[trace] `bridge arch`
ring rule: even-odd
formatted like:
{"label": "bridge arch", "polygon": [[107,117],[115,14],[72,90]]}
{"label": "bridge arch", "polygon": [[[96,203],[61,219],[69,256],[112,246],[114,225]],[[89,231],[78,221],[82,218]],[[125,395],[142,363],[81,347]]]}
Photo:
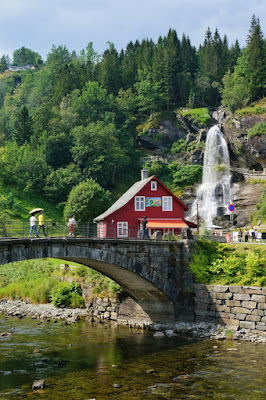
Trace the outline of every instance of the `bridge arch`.
{"label": "bridge arch", "polygon": [[187,300],[184,304],[184,289],[193,284],[193,279],[186,265],[188,252],[184,250],[184,242],[177,243],[123,240],[115,239],[64,238],[25,238],[21,239],[0,239],[0,264],[32,259],[45,258],[57,258],[82,264],[102,273],[121,285],[126,291],[138,304],[138,308],[136,312],[152,321],[172,321],[181,315],[189,313]]}

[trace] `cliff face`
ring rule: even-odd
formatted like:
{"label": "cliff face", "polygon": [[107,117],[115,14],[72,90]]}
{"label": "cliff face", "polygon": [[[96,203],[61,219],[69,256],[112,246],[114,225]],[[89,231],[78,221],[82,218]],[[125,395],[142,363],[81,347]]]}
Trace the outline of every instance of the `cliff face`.
{"label": "cliff face", "polygon": [[[248,224],[250,217],[256,210],[256,205],[259,201],[262,195],[264,186],[260,183],[250,183],[251,180],[265,178],[261,173],[266,167],[266,135],[260,135],[252,137],[248,137],[248,131],[258,123],[266,121],[266,108],[264,114],[254,115],[249,115],[239,118],[221,108],[212,112],[212,120],[205,126],[201,126],[196,122],[188,118],[176,115],[176,121],[161,121],[157,126],[152,128],[145,134],[141,136],[142,142],[142,147],[147,149],[150,156],[160,156],[169,162],[176,160],[182,165],[191,164],[198,164],[203,165],[204,151],[205,143],[207,134],[210,127],[216,124],[220,125],[228,145],[232,180],[232,186],[231,195],[237,211],[237,226],[243,226]],[[197,188],[196,185],[185,190],[183,200],[189,208],[196,196]],[[171,151],[174,147],[176,143],[180,144],[177,152]],[[152,149],[147,145],[152,144]],[[255,174],[257,170],[260,174]]]}
{"label": "cliff face", "polygon": [[266,168],[266,135],[260,135],[249,138],[248,135],[248,130],[260,122],[266,122],[266,113],[258,116],[250,115],[239,119],[233,118],[230,115],[226,116],[222,123],[224,135],[228,143],[231,165],[234,167],[259,170],[265,168]]}
{"label": "cliff face", "polygon": [[[260,135],[252,137],[248,137],[248,131],[258,123],[266,121],[266,108],[265,114],[257,115],[250,115],[240,118],[235,118],[231,113],[226,114],[225,110],[219,109],[212,113],[213,117],[207,126],[201,126],[196,122],[186,117],[176,116],[176,122],[168,120],[164,120],[159,122],[158,126],[152,128],[140,138],[139,142],[142,147],[147,149],[150,154],[162,156],[170,160],[177,159],[182,164],[198,164],[203,165],[204,147],[208,130],[213,125],[220,124],[229,148],[230,162],[232,168],[243,168],[249,170],[263,170],[266,166],[266,135]],[[173,144],[178,141],[183,143],[182,149],[174,156],[170,150]]]}

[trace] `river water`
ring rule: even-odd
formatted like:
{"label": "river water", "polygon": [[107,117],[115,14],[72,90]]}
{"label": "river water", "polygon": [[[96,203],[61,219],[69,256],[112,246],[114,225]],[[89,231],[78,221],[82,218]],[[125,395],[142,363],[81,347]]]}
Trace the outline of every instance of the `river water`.
{"label": "river water", "polygon": [[[9,331],[12,335],[0,337],[0,400],[6,399],[85,400],[92,399],[101,400],[112,399],[125,400],[164,399],[207,399],[266,400],[266,347],[262,344],[255,345],[247,342],[203,340],[198,340],[185,336],[154,338],[151,332],[130,329],[126,327],[92,323],[81,321],[74,325],[64,325],[62,321],[57,323],[26,319],[19,320],[11,317],[0,316],[0,333]],[[39,379],[45,379],[45,388],[34,392],[31,388],[33,381]]]}

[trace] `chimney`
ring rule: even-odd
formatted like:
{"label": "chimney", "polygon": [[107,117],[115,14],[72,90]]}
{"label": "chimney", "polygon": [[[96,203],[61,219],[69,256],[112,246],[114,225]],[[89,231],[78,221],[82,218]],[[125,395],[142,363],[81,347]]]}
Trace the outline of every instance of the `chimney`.
{"label": "chimney", "polygon": [[148,177],[148,170],[145,168],[144,167],[141,171],[141,180],[147,179]]}

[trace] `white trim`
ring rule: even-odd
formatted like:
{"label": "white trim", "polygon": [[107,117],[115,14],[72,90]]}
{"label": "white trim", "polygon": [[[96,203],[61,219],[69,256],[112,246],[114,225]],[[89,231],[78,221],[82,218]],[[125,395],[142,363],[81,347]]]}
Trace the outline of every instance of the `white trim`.
{"label": "white trim", "polygon": [[162,196],[162,211],[173,211],[173,197],[171,196]]}
{"label": "white trim", "polygon": [[117,222],[117,237],[128,237],[128,222]]}
{"label": "white trim", "polygon": [[151,181],[151,191],[157,191],[157,181]]}
{"label": "white trim", "polygon": [[145,196],[135,196],[135,211],[145,211],[146,207],[146,203],[145,205],[146,200]]}

